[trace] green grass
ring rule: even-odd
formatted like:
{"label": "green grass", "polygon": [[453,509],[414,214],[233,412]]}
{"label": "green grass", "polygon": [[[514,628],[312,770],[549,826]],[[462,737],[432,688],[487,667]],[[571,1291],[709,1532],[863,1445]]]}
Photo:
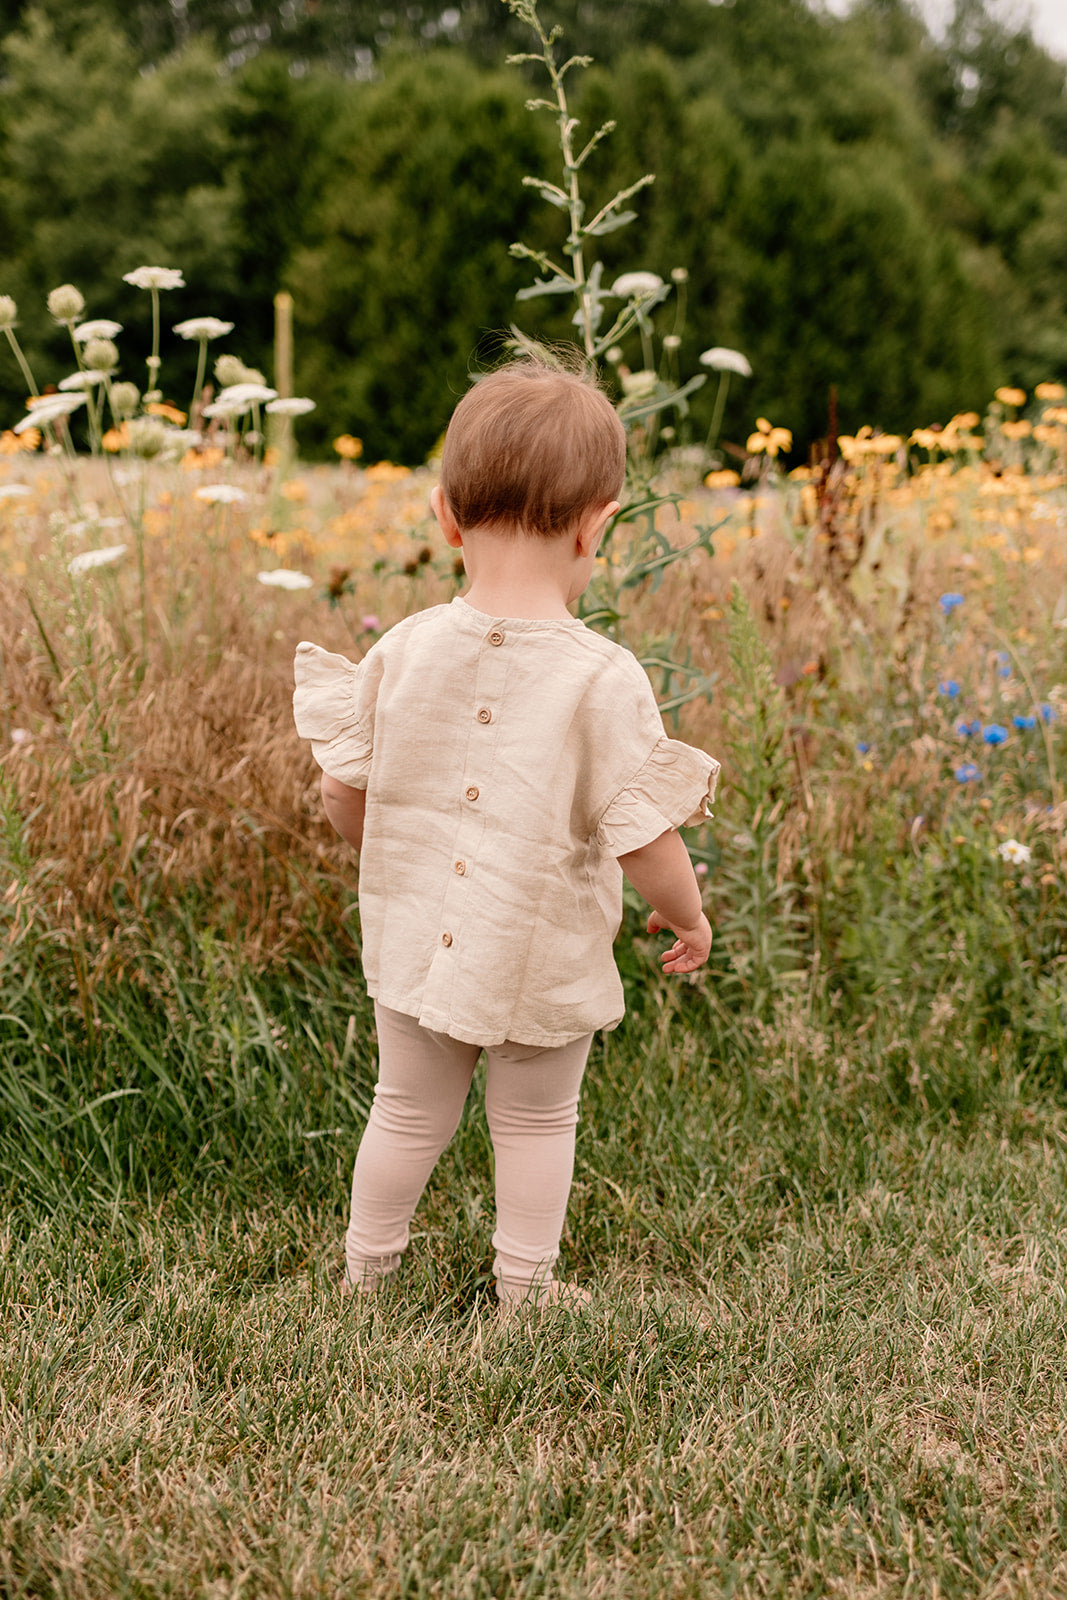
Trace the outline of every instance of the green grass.
{"label": "green grass", "polygon": [[960,1047],[950,1025],[913,1043],[908,1071],[883,1069],[906,1003],[836,1023],[797,1000],[760,1025],[726,1007],[714,984],[637,987],[631,1021],[593,1049],[565,1245],[568,1273],[595,1292],[588,1312],[501,1320],[490,1293],[491,1161],[478,1094],[425,1195],[400,1283],[366,1303],[340,1297],[340,1246],[350,1163],[374,1077],[367,1005],[348,967],[296,969],[270,981],[227,970],[219,949],[158,941],[152,983],[81,997],[58,962],[9,963],[1,1024],[0,1165],[7,1219],[0,1262],[0,1596],[48,1597],[585,1596],[1043,1595],[1067,1593],[1067,1368],[1062,1357],[1067,1267],[1067,1105],[1057,1084],[1021,1075],[990,1052]]}

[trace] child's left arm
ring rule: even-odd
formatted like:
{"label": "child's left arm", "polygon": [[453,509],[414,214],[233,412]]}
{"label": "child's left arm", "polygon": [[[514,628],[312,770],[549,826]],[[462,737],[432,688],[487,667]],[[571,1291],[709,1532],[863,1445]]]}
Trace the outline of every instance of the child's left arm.
{"label": "child's left arm", "polygon": [[366,790],[349,786],[324,772],[321,781],[321,794],[327,817],[336,832],[358,852],[362,845],[366,805]]}

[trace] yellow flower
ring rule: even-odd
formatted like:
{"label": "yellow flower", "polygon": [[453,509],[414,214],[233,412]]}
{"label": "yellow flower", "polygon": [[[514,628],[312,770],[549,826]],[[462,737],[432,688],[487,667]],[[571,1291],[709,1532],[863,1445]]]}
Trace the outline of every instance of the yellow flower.
{"label": "yellow flower", "polygon": [[1057,406],[1053,406],[1044,410],[1043,415],[1043,420],[1048,423],[1067,424],[1067,407]]}
{"label": "yellow flower", "polygon": [[940,450],[943,446],[943,434],[933,429],[915,429],[909,438],[908,443],[927,450]]}
{"label": "yellow flower", "polygon": [[792,434],[790,430],[779,427],[773,427],[767,419],[760,417],[757,421],[757,432],[749,436],[745,447],[750,454],[764,453],[775,458],[781,449],[790,450],[792,446]]}
{"label": "yellow flower", "polygon": [[1005,437],[1011,440],[1021,439],[1030,435],[1032,430],[1030,422],[1025,419],[1002,423],[1001,430]]}
{"label": "yellow flower", "polygon": [[995,398],[1006,406],[1017,407],[1025,404],[1026,398],[1025,391],[1012,387],[1000,387],[995,392]]}
{"label": "yellow flower", "polygon": [[1067,399],[1067,387],[1057,382],[1044,382],[1037,385],[1034,392],[1036,398],[1043,401],[1055,401]]}
{"label": "yellow flower", "polygon": [[104,434],[102,440],[103,448],[110,453],[116,453],[128,447],[130,442],[130,436],[127,422],[123,421],[120,427],[107,430]]}
{"label": "yellow flower", "polygon": [[302,480],[296,479],[284,483],[281,487],[280,492],[283,497],[292,502],[303,502],[307,497],[307,484]]}
{"label": "yellow flower", "polygon": [[349,434],[343,434],[333,440],[333,448],[342,459],[349,460],[356,460],[363,454],[363,445],[361,440]]}
{"label": "yellow flower", "polygon": [[708,473],[703,480],[705,486],[711,489],[737,487],[740,482],[740,475],[735,471],[727,469]]}
{"label": "yellow flower", "polygon": [[979,415],[975,412],[970,411],[954,416],[947,427],[957,430],[969,430],[977,426],[980,420]]}
{"label": "yellow flower", "polygon": [[1036,424],[1033,429],[1033,437],[1040,443],[1063,447],[1067,442],[1067,435],[1061,426],[1052,426],[1044,424]]}
{"label": "yellow flower", "polygon": [[394,481],[410,476],[411,468],[394,464],[386,460],[373,465],[366,469],[365,477],[369,483],[386,483]]}

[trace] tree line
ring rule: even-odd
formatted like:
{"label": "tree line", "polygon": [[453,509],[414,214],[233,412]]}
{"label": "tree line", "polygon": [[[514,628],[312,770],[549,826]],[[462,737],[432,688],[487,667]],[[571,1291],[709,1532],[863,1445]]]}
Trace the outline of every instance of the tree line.
{"label": "tree line", "polygon": [[[148,299],[120,279],[140,263],[181,267],[187,286],[164,299],[171,321],[208,313],[236,323],[223,347],[270,373],[273,294],[284,287],[295,296],[297,388],[319,404],[299,430],[307,450],[327,450],[333,434],[359,433],[370,459],[421,460],[436,441],[473,362],[494,359],[511,321],[538,336],[567,337],[570,322],[557,301],[515,302],[531,271],[507,253],[512,240],[558,251],[563,221],[521,179],[560,176],[552,120],[524,104],[543,89],[531,67],[504,66],[507,52],[530,48],[529,32],[500,0],[386,8],[353,0],[144,0],[79,7],[46,0],[33,5],[0,4],[0,291],[19,302],[20,334],[40,378],[69,372],[69,341],[44,310],[47,290],[69,280],[85,294],[89,314],[122,321],[123,376],[137,381],[150,340]],[[935,39],[904,0],[860,0],[847,18],[832,17],[796,0],[544,0],[543,15],[564,25],[566,46],[596,59],[570,79],[583,130],[616,120],[583,174],[593,205],[647,171],[657,179],[634,203],[637,221],[600,241],[607,279],[629,269],[688,272],[677,371],[697,372],[700,351],[719,344],[743,351],[754,375],[733,385],[724,433],[742,438],[757,412],[793,429],[800,446],[825,432],[828,390],[835,387],[842,426],[910,428],[986,402],[995,384],[1067,377],[1067,91],[1064,65],[975,0],[959,0],[946,36]],[[162,378],[169,398],[188,397],[196,351],[171,346]],[[5,420],[21,415],[25,384],[0,350],[0,398]],[[707,429],[713,385],[694,397],[690,428]],[[659,334],[676,329],[672,302],[657,311]],[[633,368],[644,362],[636,339],[623,355]]]}

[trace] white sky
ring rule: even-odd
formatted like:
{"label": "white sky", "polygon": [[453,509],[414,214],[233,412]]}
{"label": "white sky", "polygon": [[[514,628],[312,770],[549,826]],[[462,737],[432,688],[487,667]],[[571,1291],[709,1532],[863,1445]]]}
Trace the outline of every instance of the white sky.
{"label": "white sky", "polygon": [[[1030,19],[1033,35],[1045,48],[1067,61],[1067,0],[1000,0],[997,9],[1007,18]],[[935,28],[952,10],[951,0],[918,0],[920,8]],[[827,0],[828,8],[837,12],[847,11],[849,0]]]}

